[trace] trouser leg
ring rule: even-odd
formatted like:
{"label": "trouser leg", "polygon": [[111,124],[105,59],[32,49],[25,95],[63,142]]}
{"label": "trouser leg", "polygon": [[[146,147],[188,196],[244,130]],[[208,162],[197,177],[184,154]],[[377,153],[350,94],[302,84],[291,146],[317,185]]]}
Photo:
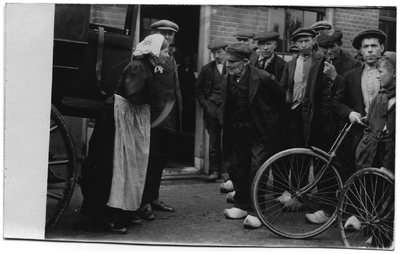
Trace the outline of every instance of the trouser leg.
{"label": "trouser leg", "polygon": [[207,122],[209,137],[209,170],[210,174],[215,173],[221,173],[221,134],[222,126],[219,122],[217,111],[218,107],[215,103],[211,103],[211,107],[210,111],[207,116]]}

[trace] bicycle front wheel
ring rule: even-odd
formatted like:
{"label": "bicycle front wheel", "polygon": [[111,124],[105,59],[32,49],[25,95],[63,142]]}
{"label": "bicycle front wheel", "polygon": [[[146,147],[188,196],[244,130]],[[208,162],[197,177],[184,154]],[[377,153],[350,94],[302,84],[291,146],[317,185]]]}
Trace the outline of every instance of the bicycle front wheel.
{"label": "bicycle front wheel", "polygon": [[376,168],[365,168],[354,173],[348,180],[345,185],[341,194],[339,203],[338,224],[341,238],[344,246],[351,248],[373,248],[377,249],[388,248],[392,248],[394,224],[394,175],[390,171]]}
{"label": "bicycle front wheel", "polygon": [[[262,165],[255,176],[252,187],[252,201],[256,212],[261,222],[271,231],[283,237],[289,238],[302,239],[309,238],[318,235],[328,228],[336,220],[338,195],[343,186],[340,176],[336,168],[332,166],[326,170],[325,174],[321,177],[319,182],[315,184],[315,179],[322,173],[322,169],[327,166],[328,160],[325,156],[318,154],[311,149],[297,148],[282,151],[273,156]],[[311,184],[316,185],[312,188]]]}

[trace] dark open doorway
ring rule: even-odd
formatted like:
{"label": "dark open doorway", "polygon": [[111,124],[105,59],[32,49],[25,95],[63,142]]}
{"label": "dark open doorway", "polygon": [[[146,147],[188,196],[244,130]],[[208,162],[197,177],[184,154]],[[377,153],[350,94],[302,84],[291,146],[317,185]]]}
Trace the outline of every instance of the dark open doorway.
{"label": "dark open doorway", "polygon": [[174,56],[178,66],[180,85],[182,95],[183,107],[182,125],[183,131],[180,139],[174,144],[174,148],[171,155],[171,160],[175,166],[193,166],[194,161],[195,131],[196,107],[196,101],[193,90],[193,87],[197,77],[197,64],[199,37],[200,11],[200,6],[190,5],[141,5],[140,16],[140,40],[151,33],[150,25],[157,20],[166,19],[175,22],[179,27],[178,33],[176,33],[173,45],[175,49]]}

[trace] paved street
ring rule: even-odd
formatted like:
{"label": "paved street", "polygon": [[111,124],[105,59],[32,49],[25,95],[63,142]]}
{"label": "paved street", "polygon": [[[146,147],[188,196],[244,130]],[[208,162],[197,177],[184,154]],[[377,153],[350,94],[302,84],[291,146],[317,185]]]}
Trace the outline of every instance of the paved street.
{"label": "paved street", "polygon": [[75,189],[75,193],[67,210],[58,223],[46,237],[50,240],[84,241],[93,242],[112,242],[136,244],[143,244],[201,246],[223,246],[266,247],[342,247],[337,228],[333,226],[327,231],[317,237],[307,240],[284,239],[272,233],[264,227],[256,230],[243,229],[243,220],[226,220],[223,214],[223,209],[231,207],[225,200],[226,194],[220,193],[219,188],[221,181],[214,183],[206,183],[201,178],[193,176],[189,178],[170,178],[170,180],[163,180],[161,190],[161,200],[177,209],[174,213],[159,212],[155,211],[156,220],[151,222],[143,221],[142,225],[133,225],[128,228],[128,233],[124,235],[114,234],[99,226],[94,225],[90,219],[81,215],[79,211],[82,198],[79,185]]}

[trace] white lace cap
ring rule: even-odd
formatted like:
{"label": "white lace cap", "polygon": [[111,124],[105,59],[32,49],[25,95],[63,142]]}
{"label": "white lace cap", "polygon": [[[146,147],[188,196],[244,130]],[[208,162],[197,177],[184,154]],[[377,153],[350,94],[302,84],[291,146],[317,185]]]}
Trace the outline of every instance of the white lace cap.
{"label": "white lace cap", "polygon": [[138,44],[133,54],[135,56],[141,56],[146,54],[150,54],[156,57],[159,57],[162,45],[164,38],[161,34],[153,34],[148,36],[142,41]]}

